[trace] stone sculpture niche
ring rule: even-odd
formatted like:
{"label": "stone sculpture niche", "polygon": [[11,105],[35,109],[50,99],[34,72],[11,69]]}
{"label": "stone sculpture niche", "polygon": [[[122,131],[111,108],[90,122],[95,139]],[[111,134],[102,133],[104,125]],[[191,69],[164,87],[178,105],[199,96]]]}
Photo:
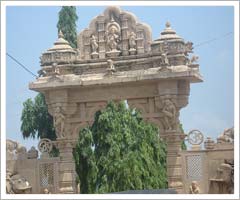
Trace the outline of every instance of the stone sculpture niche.
{"label": "stone sculpture niche", "polygon": [[151,36],[151,32],[150,27],[144,24],[137,22],[136,17],[132,14],[121,10],[117,7],[108,7],[103,14],[98,16],[92,20],[89,27],[81,32],[78,37],[78,48],[83,59],[86,60],[100,58],[112,58],[120,56],[125,56],[129,55],[142,54],[150,51]]}

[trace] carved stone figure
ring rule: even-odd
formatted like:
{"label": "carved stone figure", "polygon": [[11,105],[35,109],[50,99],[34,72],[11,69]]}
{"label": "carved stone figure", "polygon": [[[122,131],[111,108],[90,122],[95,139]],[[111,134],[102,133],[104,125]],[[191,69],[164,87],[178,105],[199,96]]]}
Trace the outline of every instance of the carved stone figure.
{"label": "carved stone figure", "polygon": [[26,153],[27,152],[26,147],[25,147],[19,143],[17,141],[16,152],[17,154]]}
{"label": "carved stone figure", "polygon": [[130,49],[136,49],[136,34],[133,32],[131,32],[129,39],[129,45]]}
{"label": "carved stone figure", "polygon": [[17,143],[11,140],[6,140],[6,159],[9,160],[13,160],[15,157],[15,152],[17,145]]}
{"label": "carved stone figure", "polygon": [[190,65],[198,62],[199,57],[195,55],[194,55],[190,58],[192,59],[188,59],[187,57],[187,64]]}
{"label": "carved stone figure", "polygon": [[93,35],[92,34],[91,38],[90,42],[91,40],[91,45],[92,53],[96,53],[98,48],[97,40],[96,39],[95,35]]}
{"label": "carved stone figure", "polygon": [[83,58],[83,55],[81,55],[81,52],[79,48],[77,48],[76,51],[76,56],[78,60],[79,58],[79,60]]}
{"label": "carved stone figure", "polygon": [[27,152],[27,158],[30,159],[34,159],[38,158],[38,152],[34,146],[30,147],[32,148]]}
{"label": "carved stone figure", "polygon": [[53,63],[52,66],[52,75],[55,76],[60,75],[60,70],[58,66],[57,67],[57,63]]}
{"label": "carved stone figure", "polygon": [[217,141],[217,143],[233,143],[234,141],[234,129],[232,128],[228,129],[225,129],[223,133],[222,134],[218,136]]}
{"label": "carved stone figure", "polygon": [[189,194],[199,194],[200,192],[200,188],[198,186],[197,181],[192,181],[192,182],[189,188]]}
{"label": "carved stone figure", "polygon": [[165,99],[163,103],[164,105],[162,112],[164,114],[163,118],[165,129],[166,130],[173,130],[175,129],[176,121],[176,108],[172,101],[169,99]]}
{"label": "carved stone figure", "polygon": [[54,126],[56,130],[56,133],[59,139],[60,138],[65,137],[64,132],[64,125],[65,117],[62,112],[60,107],[57,107],[54,114]]}
{"label": "carved stone figure", "polygon": [[224,159],[224,163],[221,164],[217,170],[217,174],[215,178],[210,179],[210,184],[209,193],[212,194],[233,194],[234,192],[234,168],[233,159],[231,163],[229,161],[225,160]]}
{"label": "carved stone figure", "polygon": [[51,192],[46,188],[44,188],[43,193],[46,194],[51,194]]}
{"label": "carved stone figure", "polygon": [[193,49],[193,43],[191,42],[187,42],[185,45],[185,54],[191,53]]}
{"label": "carved stone figure", "polygon": [[38,72],[38,77],[42,77],[46,76],[46,71],[45,71],[42,69],[38,70],[37,74]]}
{"label": "carved stone figure", "polygon": [[14,175],[10,177],[7,177],[6,193],[7,192],[9,194],[27,194],[31,193],[32,186],[30,184],[26,179],[18,174]]}
{"label": "carved stone figure", "polygon": [[107,67],[108,74],[114,74],[112,73],[117,71],[116,70],[113,62],[110,58],[108,61],[107,59],[108,69]]}
{"label": "carved stone figure", "polygon": [[162,64],[166,66],[169,66],[169,61],[166,53],[162,53],[161,56]]}
{"label": "carved stone figure", "polygon": [[19,143],[17,141],[16,144],[16,151],[17,159],[27,159],[27,151],[26,147],[25,147]]}
{"label": "carved stone figure", "polygon": [[6,193],[9,194],[14,194],[13,189],[12,191],[12,186],[10,174],[8,172],[6,175]]}
{"label": "carved stone figure", "polygon": [[113,16],[111,20],[111,21],[107,26],[106,36],[107,38],[107,45],[110,51],[117,51],[118,44],[120,41],[120,28],[119,24],[114,21]]}
{"label": "carved stone figure", "polygon": [[116,34],[117,29],[114,28],[116,27],[113,27],[109,30],[111,31],[106,33],[108,34],[107,40],[107,44],[110,50],[111,51],[115,51],[117,50],[117,46],[119,41],[119,36],[120,35]]}

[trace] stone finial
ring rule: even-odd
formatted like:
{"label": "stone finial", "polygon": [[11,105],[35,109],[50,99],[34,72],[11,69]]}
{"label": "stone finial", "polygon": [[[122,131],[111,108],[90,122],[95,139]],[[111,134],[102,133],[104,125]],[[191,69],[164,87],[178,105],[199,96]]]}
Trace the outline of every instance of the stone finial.
{"label": "stone finial", "polygon": [[170,22],[168,20],[165,25],[167,27],[165,28],[170,28],[171,26]]}
{"label": "stone finial", "polygon": [[58,38],[64,38],[64,36],[60,28],[58,35]]}
{"label": "stone finial", "polygon": [[109,21],[114,22],[115,22],[114,18],[113,17],[113,13],[111,16],[111,20]]}
{"label": "stone finial", "polygon": [[204,148],[207,150],[211,150],[215,148],[215,144],[214,140],[211,139],[213,138],[207,137],[205,141],[204,142]]}

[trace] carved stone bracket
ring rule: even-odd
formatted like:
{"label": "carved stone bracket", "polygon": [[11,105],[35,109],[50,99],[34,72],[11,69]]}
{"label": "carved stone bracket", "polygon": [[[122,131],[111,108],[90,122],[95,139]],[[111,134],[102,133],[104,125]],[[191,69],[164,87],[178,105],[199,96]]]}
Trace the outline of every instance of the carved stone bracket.
{"label": "carved stone bracket", "polygon": [[172,99],[168,98],[164,99],[162,99],[162,104],[161,102],[162,108],[161,112],[163,115],[163,122],[165,130],[177,130],[178,115],[178,111],[175,104],[174,104]]}

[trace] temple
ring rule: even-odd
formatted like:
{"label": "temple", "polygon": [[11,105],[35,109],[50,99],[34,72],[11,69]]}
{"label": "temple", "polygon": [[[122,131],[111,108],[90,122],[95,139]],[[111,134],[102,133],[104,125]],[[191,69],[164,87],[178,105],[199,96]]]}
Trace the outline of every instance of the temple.
{"label": "temple", "polygon": [[105,11],[91,21],[89,27],[78,34],[77,49],[71,47],[60,30],[57,40],[52,47],[44,52],[41,57],[41,70],[39,70],[39,77],[33,82],[29,84],[29,88],[44,94],[48,107],[49,113],[53,116],[57,137],[55,144],[60,151],[59,180],[59,192],[64,193],[76,193],[75,179],[76,175],[72,152],[78,138],[79,130],[93,122],[95,112],[105,107],[109,100],[117,101],[126,100],[129,106],[141,110],[144,119],[155,124],[159,127],[159,135],[167,142],[167,165],[168,187],[174,189],[179,193],[183,193],[182,163],[180,154],[181,144],[185,137],[179,126],[179,115],[181,108],[187,106],[190,90],[190,84],[202,82],[197,61],[198,57],[193,55],[193,43],[186,41],[176,33],[169,21],[157,40],[152,40],[151,28],[147,25],[138,21],[134,15],[117,7],[107,7]]}

